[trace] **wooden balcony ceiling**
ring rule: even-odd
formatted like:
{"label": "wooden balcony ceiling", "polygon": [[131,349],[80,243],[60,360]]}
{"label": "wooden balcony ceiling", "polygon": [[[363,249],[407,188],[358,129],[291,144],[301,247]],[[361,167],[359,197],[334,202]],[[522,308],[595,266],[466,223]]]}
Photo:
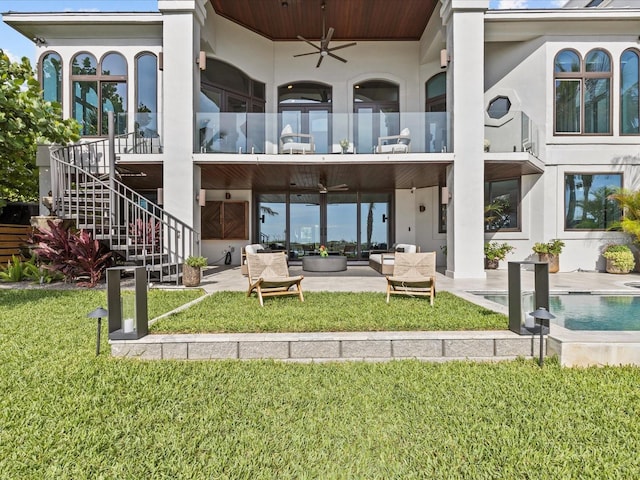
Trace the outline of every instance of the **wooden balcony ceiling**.
{"label": "wooden balcony ceiling", "polygon": [[[333,40],[343,41],[372,40],[392,40],[415,41],[420,39],[432,14],[440,4],[439,0],[325,0],[326,28],[333,27],[335,31]],[[321,0],[209,0],[217,14],[245,27],[274,41],[297,40],[298,35],[316,41],[322,36],[322,19]]]}

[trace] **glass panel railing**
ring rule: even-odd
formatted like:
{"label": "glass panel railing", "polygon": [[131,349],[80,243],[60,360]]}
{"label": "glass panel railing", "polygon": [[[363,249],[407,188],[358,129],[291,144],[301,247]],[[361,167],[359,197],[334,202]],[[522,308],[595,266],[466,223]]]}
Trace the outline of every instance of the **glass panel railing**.
{"label": "glass panel railing", "polygon": [[538,144],[539,130],[538,126],[533,123],[528,115],[521,111],[510,111],[502,118],[493,120],[490,125],[485,124],[485,151],[501,153],[512,152],[528,152],[535,156],[538,156]]}
{"label": "glass panel railing", "polygon": [[[159,125],[162,117],[158,114],[139,112],[134,114],[133,118],[134,122],[134,128],[130,129],[126,129],[116,128],[116,144],[115,146],[117,154],[141,154],[162,153],[163,149]],[[127,125],[128,117],[128,113],[122,113],[115,116],[116,126],[121,125]]]}
{"label": "glass panel railing", "polygon": [[[247,113],[197,113],[195,120],[195,153],[278,154],[325,154],[356,153],[360,154],[421,153],[446,152],[448,139],[448,114],[444,112],[388,113],[355,113],[321,114],[313,111],[309,113],[300,112],[292,117],[291,112],[283,114]],[[297,119],[292,125],[291,118]]]}

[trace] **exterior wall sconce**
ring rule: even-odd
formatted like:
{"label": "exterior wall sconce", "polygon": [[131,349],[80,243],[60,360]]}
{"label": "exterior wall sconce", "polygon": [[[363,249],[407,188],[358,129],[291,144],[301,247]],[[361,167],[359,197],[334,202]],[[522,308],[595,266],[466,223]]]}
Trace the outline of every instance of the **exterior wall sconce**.
{"label": "exterior wall sconce", "polygon": [[228,192],[226,192],[225,195],[225,199],[229,200],[230,198],[231,200],[231,194]]}
{"label": "exterior wall sconce", "polygon": [[419,206],[419,212],[425,212],[426,208],[425,205],[421,204]]}
{"label": "exterior wall sconce", "polygon": [[157,204],[159,205],[163,205],[164,201],[164,199],[163,188],[157,188]]}
{"label": "exterior wall sconce", "polygon": [[196,202],[197,200],[199,206],[203,208],[206,204],[206,190],[201,188],[196,196]]}
{"label": "exterior wall sconce", "polygon": [[196,62],[199,66],[200,70],[206,70],[206,54],[204,51],[200,51],[198,57],[196,58]]}
{"label": "exterior wall sconce", "polygon": [[448,187],[441,187],[441,204],[445,205],[449,203],[449,201],[451,198]]}
{"label": "exterior wall sconce", "polygon": [[451,59],[450,58],[446,49],[442,49],[440,52],[440,65],[441,69],[446,69]]}

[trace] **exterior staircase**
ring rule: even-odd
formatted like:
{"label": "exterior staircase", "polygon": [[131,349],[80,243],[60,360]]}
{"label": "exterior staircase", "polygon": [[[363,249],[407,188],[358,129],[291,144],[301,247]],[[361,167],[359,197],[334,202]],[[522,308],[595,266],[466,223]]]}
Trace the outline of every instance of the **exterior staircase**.
{"label": "exterior staircase", "polygon": [[189,255],[200,256],[200,237],[198,232],[122,183],[115,166],[115,145],[113,140],[105,139],[62,147],[52,147],[50,152],[53,208],[58,217],[72,221],[76,228],[86,230],[113,252],[119,266],[145,266],[150,280],[154,279],[160,282],[172,282],[179,284],[184,261]]}

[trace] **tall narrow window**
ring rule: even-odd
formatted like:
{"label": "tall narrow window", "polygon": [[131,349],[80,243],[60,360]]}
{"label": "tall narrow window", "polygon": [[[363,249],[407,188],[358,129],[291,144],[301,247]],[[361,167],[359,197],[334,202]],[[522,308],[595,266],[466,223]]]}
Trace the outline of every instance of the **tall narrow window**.
{"label": "tall narrow window", "polygon": [[426,103],[425,107],[427,124],[425,144],[426,146],[426,152],[442,152],[446,147],[447,140],[446,121],[446,73],[442,72],[437,74],[429,79],[426,83]]}
{"label": "tall narrow window", "polygon": [[594,134],[611,134],[611,62],[609,54],[599,48],[588,52],[583,63],[578,53],[572,50],[562,50],[556,55],[554,63],[555,104],[555,133]]}
{"label": "tall narrow window", "polygon": [[378,137],[398,135],[401,129],[399,103],[400,92],[397,84],[382,80],[371,80],[354,85],[353,95],[354,99],[354,112],[357,116],[354,120],[357,152],[372,152],[378,144]]}
{"label": "tall narrow window", "polygon": [[62,64],[60,55],[54,52],[48,52],[42,58],[40,68],[40,81],[43,91],[43,96],[44,100],[52,102],[62,103]]}
{"label": "tall narrow window", "polygon": [[116,133],[122,133],[126,132],[127,93],[126,88],[127,72],[126,62],[123,56],[117,53],[110,53],[104,56],[99,67],[95,57],[88,53],[80,53],[73,58],[71,75],[73,96],[72,109],[72,115],[82,126],[81,134],[90,136],[99,135],[107,135],[108,131],[107,116],[108,111],[114,111],[116,122]]}
{"label": "tall narrow window", "polygon": [[158,137],[157,108],[157,57],[150,53],[143,53],[136,57],[136,83],[135,87],[136,109],[135,122],[136,132],[144,137]]}
{"label": "tall narrow window", "polygon": [[638,86],[640,79],[640,75],[639,56],[637,51],[629,49],[622,53],[620,61],[620,135],[640,134],[640,108],[638,96],[639,94]]}
{"label": "tall narrow window", "polygon": [[485,230],[489,232],[510,230],[514,231],[519,229],[520,183],[519,179],[489,181],[485,182]]}
{"label": "tall narrow window", "polygon": [[332,142],[331,129],[332,97],[332,87],[326,84],[307,82],[296,83],[283,85],[278,88],[278,108],[280,120],[280,131],[289,125],[294,133],[300,133],[312,135],[316,153],[326,153],[330,152]]}

